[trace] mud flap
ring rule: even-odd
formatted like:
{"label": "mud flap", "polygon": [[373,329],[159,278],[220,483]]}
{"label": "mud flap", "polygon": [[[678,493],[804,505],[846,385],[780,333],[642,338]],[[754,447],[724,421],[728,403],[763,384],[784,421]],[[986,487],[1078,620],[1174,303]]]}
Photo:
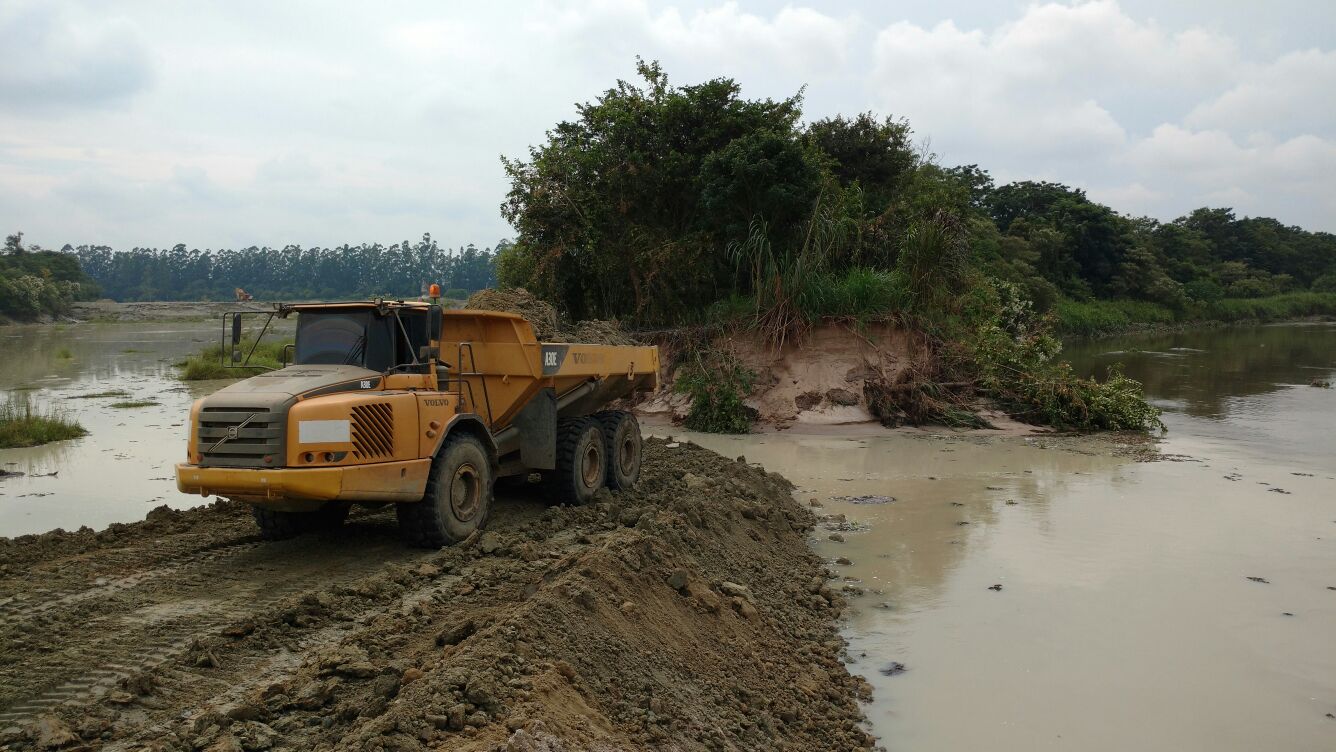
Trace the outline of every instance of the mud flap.
{"label": "mud flap", "polygon": [[554,389],[545,388],[535,395],[516,416],[511,424],[519,430],[519,445],[521,462],[525,467],[535,470],[548,470],[556,467],[557,402]]}

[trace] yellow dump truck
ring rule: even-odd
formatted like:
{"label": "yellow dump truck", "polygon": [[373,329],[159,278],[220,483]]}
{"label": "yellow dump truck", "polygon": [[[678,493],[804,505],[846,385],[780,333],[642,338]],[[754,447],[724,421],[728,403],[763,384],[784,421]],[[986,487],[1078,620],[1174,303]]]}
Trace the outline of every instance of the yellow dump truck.
{"label": "yellow dump truck", "polygon": [[[249,503],[263,536],[276,539],[343,522],[352,503],[395,503],[400,529],[411,544],[437,547],[461,541],[487,523],[497,478],[541,473],[545,492],[553,503],[584,504],[601,488],[625,489],[637,481],[642,456],[638,421],[628,412],[603,409],[615,399],[657,386],[658,351],[653,347],[538,342],[530,323],[516,314],[477,310],[445,310],[428,302],[380,301],[278,305],[258,333],[263,338],[274,318],[296,317],[295,343],[284,350],[283,367],[237,382],[193,403],[186,462],[176,466],[178,488],[184,493],[219,496]],[[255,345],[243,342],[241,313],[224,317],[224,360],[228,365],[247,366]]]}

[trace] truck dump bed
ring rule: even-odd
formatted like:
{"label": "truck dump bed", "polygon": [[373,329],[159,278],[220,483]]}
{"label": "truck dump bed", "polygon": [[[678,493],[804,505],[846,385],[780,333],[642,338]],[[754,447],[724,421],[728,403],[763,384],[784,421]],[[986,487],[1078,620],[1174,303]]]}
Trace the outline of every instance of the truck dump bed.
{"label": "truck dump bed", "polygon": [[549,387],[555,393],[562,416],[588,413],[636,391],[658,388],[658,348],[576,343],[539,343],[529,322],[517,314],[475,310],[444,310],[440,343],[440,356],[449,366],[440,388],[461,390],[466,409],[487,419],[494,433],[508,427],[519,412],[542,390]]}

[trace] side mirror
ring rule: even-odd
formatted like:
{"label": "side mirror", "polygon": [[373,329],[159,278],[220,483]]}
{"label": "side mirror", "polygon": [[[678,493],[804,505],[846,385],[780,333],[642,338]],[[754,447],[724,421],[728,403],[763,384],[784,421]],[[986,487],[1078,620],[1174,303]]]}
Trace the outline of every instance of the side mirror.
{"label": "side mirror", "polygon": [[240,315],[232,315],[230,356],[232,364],[239,364],[243,358],[239,348],[242,336],[242,321]]}
{"label": "side mirror", "polygon": [[428,310],[428,333],[430,341],[438,341],[441,335],[443,322],[441,308],[438,304],[432,304]]}

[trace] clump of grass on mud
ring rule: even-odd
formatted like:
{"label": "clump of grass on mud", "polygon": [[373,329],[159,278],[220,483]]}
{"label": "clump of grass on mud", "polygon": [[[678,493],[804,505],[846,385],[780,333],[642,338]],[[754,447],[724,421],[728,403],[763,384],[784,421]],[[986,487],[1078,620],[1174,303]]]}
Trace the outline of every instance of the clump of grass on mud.
{"label": "clump of grass on mud", "polygon": [[0,406],[0,448],[29,447],[83,436],[88,433],[78,422],[53,409],[42,411],[34,407],[28,395],[10,395],[4,404]]}
{"label": "clump of grass on mud", "polygon": [[56,358],[64,360],[71,359],[74,357],[72,352],[67,348],[60,348],[56,353]]}
{"label": "clump of grass on mud", "polygon": [[109,405],[111,408],[122,409],[129,409],[153,406],[159,404],[156,400],[130,400],[126,401],[116,402]]}
{"label": "clump of grass on mud", "polygon": [[96,392],[69,396],[68,399],[86,399],[109,398],[113,398],[130,397],[130,392],[123,390],[107,390],[109,391]]}
{"label": "clump of grass on mud", "polygon": [[677,392],[691,395],[692,404],[685,421],[686,428],[713,433],[748,433],[753,419],[754,411],[744,404],[743,400],[751,391],[755,375],[729,353],[723,351],[693,349],[687,352],[674,385]]}
{"label": "clump of grass on mud", "polygon": [[266,371],[280,368],[284,346],[290,343],[281,341],[260,341],[251,354],[251,347],[256,343],[244,341],[238,346],[243,359],[250,353],[248,367],[241,368],[225,366],[225,360],[229,355],[231,348],[220,345],[210,345],[200,353],[176,364],[181,370],[180,378],[186,381],[220,379],[237,379],[252,376]]}

